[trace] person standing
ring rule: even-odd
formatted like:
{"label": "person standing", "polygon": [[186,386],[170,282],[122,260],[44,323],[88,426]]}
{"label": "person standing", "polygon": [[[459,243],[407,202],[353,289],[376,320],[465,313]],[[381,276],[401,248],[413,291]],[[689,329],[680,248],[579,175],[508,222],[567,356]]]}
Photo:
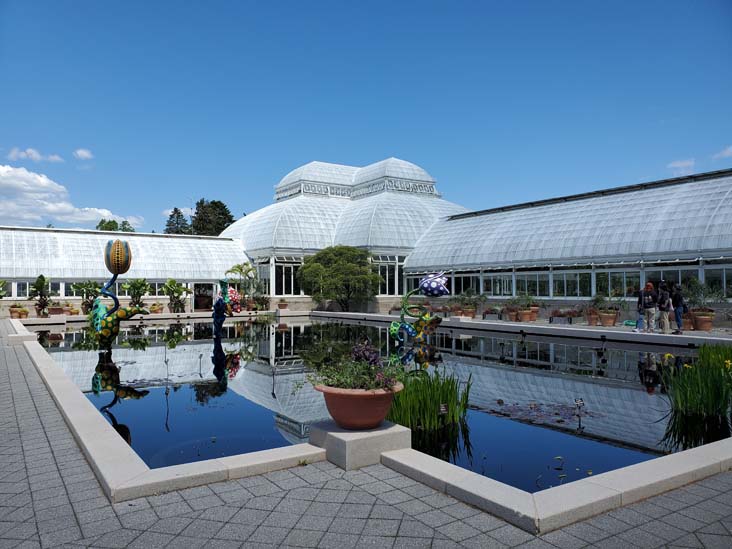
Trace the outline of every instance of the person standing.
{"label": "person standing", "polygon": [[669,334],[670,332],[669,313],[672,303],[668,287],[665,281],[662,281],[659,286],[657,306],[660,314],[660,326],[664,334]]}
{"label": "person standing", "polygon": [[647,282],[644,288],[639,294],[638,305],[639,309],[642,309],[645,317],[645,332],[652,333],[655,321],[656,307],[658,296],[654,288],[653,283]]}
{"label": "person standing", "polygon": [[675,315],[675,321],[677,325],[677,330],[673,333],[679,335],[683,334],[683,316],[685,305],[681,284],[675,284],[672,299],[672,305]]}

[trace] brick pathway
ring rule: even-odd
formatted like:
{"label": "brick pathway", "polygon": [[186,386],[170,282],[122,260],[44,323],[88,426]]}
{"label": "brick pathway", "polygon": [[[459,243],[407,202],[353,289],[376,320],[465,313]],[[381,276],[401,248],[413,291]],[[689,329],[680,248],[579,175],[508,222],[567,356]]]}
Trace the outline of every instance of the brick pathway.
{"label": "brick pathway", "polygon": [[559,548],[602,547],[732,547],[732,473],[726,473],[646,501],[610,512],[538,538],[381,466],[369,467],[356,472],[345,472],[328,462],[111,505],[105,498],[91,470],[22,346],[7,346],[3,337],[7,330],[0,319],[0,547],[186,547],[356,547],[510,547]]}

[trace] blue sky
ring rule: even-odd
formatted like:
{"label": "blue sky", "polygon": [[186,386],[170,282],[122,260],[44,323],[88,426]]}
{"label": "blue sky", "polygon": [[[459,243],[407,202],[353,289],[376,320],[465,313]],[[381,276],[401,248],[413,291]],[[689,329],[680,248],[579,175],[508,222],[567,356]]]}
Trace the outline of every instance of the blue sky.
{"label": "blue sky", "polygon": [[445,198],[478,209],[732,166],[732,2],[727,0],[616,2],[585,1],[327,2],[135,2],[0,0],[0,224],[93,226],[100,213],[132,218],[141,230],[163,230],[165,209],[191,206],[200,197],[225,200],[236,217],[271,203],[274,185],[290,170],[313,159],[361,166],[393,155],[417,163],[433,174]]}

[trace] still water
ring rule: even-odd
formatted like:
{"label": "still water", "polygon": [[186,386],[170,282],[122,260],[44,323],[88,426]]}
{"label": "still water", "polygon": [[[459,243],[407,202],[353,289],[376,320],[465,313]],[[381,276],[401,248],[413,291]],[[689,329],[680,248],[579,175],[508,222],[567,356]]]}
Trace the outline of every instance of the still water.
{"label": "still water", "polygon": [[[663,441],[668,404],[657,383],[642,374],[652,353],[654,362],[692,361],[693,350],[671,360],[662,349],[585,348],[586,343],[563,340],[530,341],[504,337],[476,337],[451,331],[439,331],[434,342],[442,354],[441,368],[459,378],[463,384],[471,379],[470,410],[464,423],[442,433],[413,433],[413,447],[505,483],[532,492],[653,458],[672,449]],[[321,395],[309,386],[299,352],[308,343],[310,334],[325,327],[304,320],[286,325],[226,322],[224,330],[223,350],[240,356],[223,377],[214,375],[210,324],[126,325],[113,352],[114,368],[105,370],[101,387],[92,381],[100,359],[83,330],[38,335],[62,368],[148,465],[154,468],[307,442],[310,424],[329,417]],[[365,335],[386,355],[391,349],[386,327],[350,326],[340,330],[342,340],[354,342]]]}

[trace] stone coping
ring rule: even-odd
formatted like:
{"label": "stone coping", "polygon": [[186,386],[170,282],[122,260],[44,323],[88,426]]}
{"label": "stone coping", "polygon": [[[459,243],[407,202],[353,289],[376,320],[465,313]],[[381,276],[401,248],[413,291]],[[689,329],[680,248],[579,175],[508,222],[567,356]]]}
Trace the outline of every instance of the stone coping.
{"label": "stone coping", "polygon": [[[263,474],[269,472],[325,460],[327,451],[310,444],[302,444],[154,469],[149,468],[134,451],[111,426],[38,342],[34,340],[22,343],[96,475],[104,492],[113,504],[145,496],[222,481]],[[21,325],[13,324],[17,336],[34,336]]]}
{"label": "stone coping", "polygon": [[[620,342],[630,344],[649,345],[669,347],[695,347],[706,343],[732,345],[732,337],[722,337],[710,335],[682,335],[647,333],[635,333],[630,328],[626,330],[614,329],[603,329],[599,327],[583,327],[572,325],[557,325],[474,319],[463,317],[445,317],[439,328],[475,332],[476,336],[482,333],[536,336],[557,337],[597,341]],[[312,311],[310,315],[312,319],[362,321],[384,323],[398,319],[398,315],[367,313]]]}
{"label": "stone coping", "polygon": [[533,534],[543,534],[622,506],[628,505],[722,472],[732,469],[732,438],[661,457],[534,493],[524,491],[411,449],[402,449],[384,452],[381,457],[382,464],[402,474],[503,519]]}

